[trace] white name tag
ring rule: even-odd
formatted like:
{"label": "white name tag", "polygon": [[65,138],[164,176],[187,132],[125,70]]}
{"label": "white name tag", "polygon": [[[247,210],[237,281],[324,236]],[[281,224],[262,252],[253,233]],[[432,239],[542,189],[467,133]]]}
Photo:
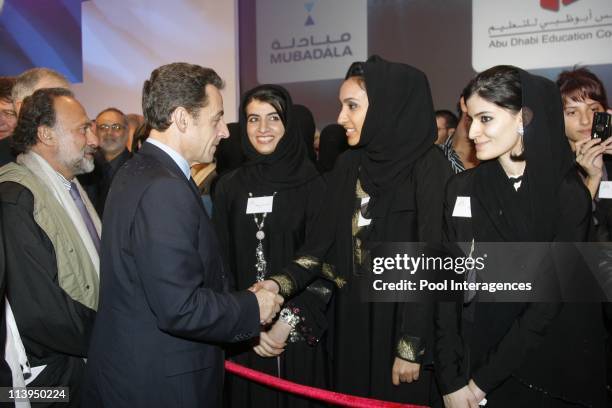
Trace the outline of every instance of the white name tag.
{"label": "white name tag", "polygon": [[[364,218],[362,215],[361,210],[359,211],[358,226],[359,227],[366,226],[370,224],[371,223],[371,219]],[[370,198],[371,197],[365,197],[361,199],[361,207],[363,208],[369,202]]]}
{"label": "white name tag", "polygon": [[599,198],[608,199],[612,199],[612,181],[602,181],[600,184],[598,196]]}
{"label": "white name tag", "polygon": [[453,210],[452,217],[459,217],[470,218],[472,217],[471,210],[470,197],[458,196]]}
{"label": "white name tag", "polygon": [[273,206],[273,200],[274,196],[263,196],[261,197],[252,197],[248,199],[247,205],[246,214],[271,213]]}

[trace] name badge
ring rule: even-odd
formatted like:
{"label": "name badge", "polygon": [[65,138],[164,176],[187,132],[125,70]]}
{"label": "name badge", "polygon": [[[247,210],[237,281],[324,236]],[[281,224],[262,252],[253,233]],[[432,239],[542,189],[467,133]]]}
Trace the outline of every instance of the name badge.
{"label": "name badge", "polygon": [[608,199],[612,199],[612,181],[601,181],[600,184],[598,196],[599,198]]}
{"label": "name badge", "polygon": [[454,217],[472,218],[471,209],[470,197],[462,196],[458,196],[456,200],[452,215]]}
{"label": "name badge", "polygon": [[271,213],[273,206],[273,200],[274,196],[264,196],[260,197],[250,197],[247,203],[246,214]]}
{"label": "name badge", "polygon": [[[371,219],[364,218],[362,215],[361,209],[360,208],[358,222],[358,227],[361,227],[369,225],[371,223]],[[361,208],[362,208],[367,205],[370,199],[370,197],[365,197],[361,199]]]}

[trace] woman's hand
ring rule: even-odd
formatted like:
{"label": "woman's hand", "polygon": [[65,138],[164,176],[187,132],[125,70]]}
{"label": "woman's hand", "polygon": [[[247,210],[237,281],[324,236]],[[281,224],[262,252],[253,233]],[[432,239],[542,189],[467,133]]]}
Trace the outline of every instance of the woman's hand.
{"label": "woman's hand", "polygon": [[260,341],[258,345],[254,347],[254,351],[261,357],[275,357],[282,354],[286,346],[286,341],[291,331],[291,326],[284,322],[277,321],[268,332],[260,332]]}
{"label": "woman's hand", "polygon": [[601,139],[595,138],[597,139],[584,139],[575,143],[575,148],[576,160],[586,173],[588,177],[601,177],[603,165],[603,159],[602,155],[607,145],[608,141],[601,143]]}
{"label": "woman's hand", "polygon": [[470,389],[467,385],[462,388],[452,393],[443,396],[445,408],[478,408],[478,402],[476,398]]}
{"label": "woman's hand", "polygon": [[612,154],[612,138],[611,138],[603,142],[599,139],[585,139],[575,143],[576,162],[579,164],[586,174],[585,184],[589,190],[593,199],[596,196],[603,173],[603,153],[608,149]]}
{"label": "woman's hand", "polygon": [[468,384],[468,387],[475,397],[479,404],[483,399],[485,399],[486,394],[477,386],[473,379],[471,379]]}
{"label": "woman's hand", "polygon": [[392,373],[392,383],[397,386],[402,382],[410,383],[414,381],[418,380],[419,376],[420,368],[420,364],[407,361],[400,358],[396,357],[393,364]]}

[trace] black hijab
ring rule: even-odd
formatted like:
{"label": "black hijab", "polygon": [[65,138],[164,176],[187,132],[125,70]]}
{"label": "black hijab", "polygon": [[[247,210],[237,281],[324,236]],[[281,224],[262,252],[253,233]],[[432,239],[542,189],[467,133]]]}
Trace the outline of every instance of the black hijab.
{"label": "black hijab", "polygon": [[372,56],[363,65],[365,84],[369,105],[361,132],[360,141],[356,147],[347,151],[345,161],[351,162],[331,182],[334,187],[343,190],[342,211],[350,213],[353,203],[355,186],[358,176],[364,190],[370,197],[366,216],[374,220],[370,229],[370,238],[384,241],[389,234],[381,229],[381,225],[375,221],[411,207],[413,192],[397,188],[408,180],[414,162],[419,158],[433,145],[436,138],[437,130],[432,100],[428,82],[425,74],[413,67],[404,64],[388,62],[377,56]]}
{"label": "black hijab", "polygon": [[330,124],[323,128],[320,134],[319,145],[318,169],[322,173],[331,171],[338,156],[349,148],[347,141],[345,130],[341,125],[335,124]]}
{"label": "black hijab", "polygon": [[[240,108],[240,119],[242,146],[247,159],[243,166],[243,175],[248,183],[259,185],[264,185],[276,191],[297,187],[317,177],[318,173],[312,161],[308,158],[306,148],[301,135],[298,122],[294,117],[293,105],[290,95],[283,87],[275,85],[259,85],[244,94]],[[255,93],[264,89],[268,89],[282,99],[286,108],[286,112],[278,112],[285,128],[285,132],[272,154],[264,155],[257,152],[250,142],[246,130],[247,121],[246,112],[246,106]]]}
{"label": "black hijab", "polygon": [[235,122],[228,123],[229,137],[221,140],[215,152],[216,166],[216,170],[219,176],[220,176],[228,172],[241,166],[246,159],[241,144],[241,129],[239,123]]}
{"label": "black hijab", "polygon": [[311,111],[306,106],[298,104],[294,104],[293,107],[293,115],[299,127],[306,149],[309,158],[313,163],[316,162],[316,154],[314,148],[314,139],[316,128],[314,118]]}
{"label": "black hijab", "polygon": [[360,232],[360,238],[365,242],[383,242],[405,234],[402,238],[408,241],[416,239],[410,231],[399,230],[393,219],[401,212],[409,208],[414,209],[414,192],[407,185],[413,181],[411,172],[413,164],[434,144],[437,132],[433,105],[427,79],[424,73],[406,64],[388,62],[377,56],[372,56],[364,64],[365,84],[369,103],[358,146],[348,150],[339,157],[333,171],[329,173],[327,200],[318,218],[315,229],[297,255],[306,255],[322,258],[335,265],[338,274],[345,278],[352,272],[352,242],[351,220],[356,202],[355,190],[358,176],[364,189],[371,196],[366,216],[372,219],[371,225]]}
{"label": "black hijab", "polygon": [[523,125],[524,129],[523,142],[526,165],[523,181],[520,190],[516,193],[497,159],[482,164],[476,169],[475,186],[475,196],[481,203],[488,217],[493,221],[503,238],[508,241],[521,242],[529,241],[548,242],[553,240],[559,213],[558,191],[567,174],[574,169],[570,147],[565,136],[562,99],[558,88],[552,81],[517,68],[521,84]]}

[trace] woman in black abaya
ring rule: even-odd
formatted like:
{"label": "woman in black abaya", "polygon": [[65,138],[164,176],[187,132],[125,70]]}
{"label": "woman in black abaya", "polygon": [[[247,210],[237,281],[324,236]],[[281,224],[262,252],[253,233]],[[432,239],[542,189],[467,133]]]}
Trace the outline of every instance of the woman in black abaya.
{"label": "woman in black abaya", "polygon": [[[268,270],[279,269],[290,261],[312,228],[312,221],[318,210],[324,188],[324,184],[307,155],[289,94],[284,88],[273,85],[263,85],[246,92],[240,108],[240,121],[242,132],[242,144],[247,160],[241,167],[223,176],[216,186],[213,218],[234,282],[234,289],[241,290],[251,287],[257,280],[261,280]],[[321,279],[311,284],[306,291],[285,303],[278,320],[263,330],[258,341],[241,344],[229,350],[228,356],[238,363],[254,369],[302,384],[325,388],[327,384],[326,357],[323,338],[327,327],[325,313],[334,286],[330,283]],[[253,407],[315,407],[316,403],[265,387],[237,377],[230,377],[227,383],[228,406],[244,408]]]}
{"label": "woman in black abaya", "polygon": [[[350,149],[341,156],[327,178],[329,186],[325,204],[316,224],[316,228],[296,257],[284,270],[271,270],[271,278],[280,289],[280,293],[287,298],[300,291],[313,275],[321,274],[338,285],[334,314],[332,364],[332,388],[339,392],[387,400],[426,404],[428,400],[431,372],[427,369],[432,312],[425,304],[366,303],[360,296],[362,285],[371,275],[370,248],[376,242],[400,242],[441,241],[443,186],[451,173],[450,166],[439,149],[434,146],[436,128],[429,86],[425,74],[407,65],[388,62],[375,55],[365,62],[352,65],[340,90],[341,111],[337,122],[344,127]],[[331,264],[331,268],[324,267],[323,262]]]}
{"label": "woman in black abaya", "polygon": [[[577,242],[586,240],[589,223],[590,196],[576,173],[564,132],[561,99],[557,87],[550,81],[511,66],[497,66],[479,74],[469,84],[465,95],[468,113],[472,120],[469,136],[475,144],[480,166],[454,176],[448,184],[445,202],[445,232],[450,242],[471,242],[476,251],[480,242]],[[436,339],[435,368],[446,407],[475,407],[485,396],[490,407],[544,407],[604,406],[603,320],[600,303],[489,303],[472,301],[468,304],[442,303],[436,312]],[[556,265],[549,262],[546,267],[538,269],[538,278]],[[586,269],[579,271],[584,281],[590,275]]]}

